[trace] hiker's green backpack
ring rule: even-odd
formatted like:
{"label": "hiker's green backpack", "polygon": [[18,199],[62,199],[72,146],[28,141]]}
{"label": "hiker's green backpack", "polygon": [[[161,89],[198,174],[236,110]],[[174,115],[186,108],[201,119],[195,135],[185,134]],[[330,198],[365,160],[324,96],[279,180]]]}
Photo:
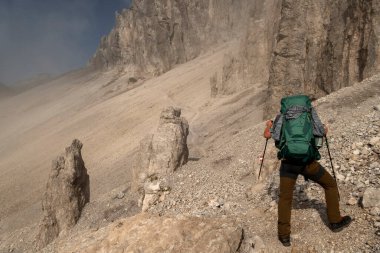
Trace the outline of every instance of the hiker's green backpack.
{"label": "hiker's green backpack", "polygon": [[320,155],[315,145],[315,138],[313,134],[313,125],[311,111],[312,109],[311,102],[308,96],[302,95],[298,95],[296,96],[284,97],[281,101],[281,108],[282,124],[280,140],[275,142],[276,146],[279,150],[278,154],[278,158],[301,164],[306,164],[314,160],[320,160]]}

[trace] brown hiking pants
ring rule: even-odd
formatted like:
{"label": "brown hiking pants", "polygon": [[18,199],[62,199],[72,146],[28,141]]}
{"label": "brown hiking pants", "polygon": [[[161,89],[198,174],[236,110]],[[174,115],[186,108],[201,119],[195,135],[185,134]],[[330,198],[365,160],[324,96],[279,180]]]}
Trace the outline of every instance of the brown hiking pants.
{"label": "brown hiking pants", "polygon": [[289,163],[286,161],[282,161],[280,171],[280,188],[278,208],[278,237],[285,237],[289,236],[291,232],[290,228],[291,212],[294,185],[299,174],[303,175],[317,183],[323,187],[325,191],[325,198],[326,202],[328,219],[330,223],[337,223],[341,221],[341,218],[339,208],[338,191],[336,182],[330,174],[316,161],[314,161],[308,165],[304,166],[296,165]]}

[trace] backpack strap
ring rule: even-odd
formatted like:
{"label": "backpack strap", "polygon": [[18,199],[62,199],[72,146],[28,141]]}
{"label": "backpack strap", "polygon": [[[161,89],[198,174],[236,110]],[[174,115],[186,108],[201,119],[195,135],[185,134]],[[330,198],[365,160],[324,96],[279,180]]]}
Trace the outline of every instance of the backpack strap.
{"label": "backpack strap", "polygon": [[310,113],[311,113],[311,108],[310,108],[303,106],[297,105],[293,105],[295,106],[292,106],[288,109],[286,110],[285,115],[285,119],[287,120],[294,119],[298,118],[301,114],[305,112]]}

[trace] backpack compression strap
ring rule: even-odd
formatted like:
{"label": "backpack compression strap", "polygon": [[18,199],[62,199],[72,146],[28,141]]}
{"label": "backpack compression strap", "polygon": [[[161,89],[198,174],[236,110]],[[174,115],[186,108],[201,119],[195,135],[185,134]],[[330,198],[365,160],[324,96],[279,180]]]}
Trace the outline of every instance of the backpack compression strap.
{"label": "backpack compression strap", "polygon": [[304,106],[294,105],[295,106],[291,106],[285,113],[285,119],[288,120],[294,119],[298,118],[301,114],[305,112],[310,113],[311,113],[311,109]]}
{"label": "backpack compression strap", "polygon": [[[299,106],[295,105],[288,109],[285,114],[285,118],[286,120],[299,118],[298,117],[304,112],[311,112],[311,113],[313,124],[312,123],[313,129],[313,135],[321,137],[324,136],[324,128],[322,123],[320,119],[317,114],[316,110],[313,107],[310,109],[304,106]],[[284,116],[283,114],[278,114],[280,115],[277,115],[274,121],[273,127],[271,129],[272,138],[276,141],[279,141],[281,137],[281,130],[283,122]]]}

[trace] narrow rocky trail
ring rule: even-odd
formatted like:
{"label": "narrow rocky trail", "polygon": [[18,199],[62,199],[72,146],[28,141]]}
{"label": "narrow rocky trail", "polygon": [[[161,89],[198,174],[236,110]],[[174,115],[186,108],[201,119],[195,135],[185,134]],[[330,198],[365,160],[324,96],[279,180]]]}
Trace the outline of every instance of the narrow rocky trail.
{"label": "narrow rocky trail", "polygon": [[[371,149],[359,159],[364,162],[360,167],[355,166],[355,173],[345,170],[346,162],[353,164],[350,159],[355,149],[351,149],[360,141],[365,149],[371,138],[379,137],[380,112],[373,107],[380,104],[379,77],[348,89],[367,90],[370,95],[366,98],[358,98],[355,108],[343,104],[352,90],[345,90],[317,101],[317,108],[324,122],[329,122],[330,130],[330,146],[334,159],[335,170],[341,175],[338,180],[341,197],[340,206],[343,215],[350,215],[356,219],[350,227],[339,233],[333,233],[329,230],[325,207],[323,187],[299,177],[295,188],[292,215],[292,240],[295,252],[379,252],[380,240],[377,224],[380,218],[374,211],[363,209],[360,205],[360,198],[367,187],[380,187],[380,173],[374,162],[379,160]],[[264,140],[261,135],[265,124],[261,123],[223,140],[225,145],[208,151],[207,155],[198,161],[190,161],[170,178],[174,189],[163,202],[151,208],[151,212],[163,215],[176,215],[181,214],[204,217],[230,217],[243,225],[247,237],[252,238],[257,235],[263,240],[270,252],[291,252],[277,241],[277,208],[279,175],[276,167],[263,167],[275,172],[269,173],[265,181],[257,182],[257,171],[259,167],[258,157],[262,151]],[[322,149],[323,158],[320,162],[331,172],[326,147]],[[274,150],[270,149],[267,153],[265,162],[271,164],[276,160]],[[327,104],[335,103],[341,112],[334,116]],[[353,128],[348,126],[348,122],[352,122]],[[340,139],[341,135],[349,138]]]}

